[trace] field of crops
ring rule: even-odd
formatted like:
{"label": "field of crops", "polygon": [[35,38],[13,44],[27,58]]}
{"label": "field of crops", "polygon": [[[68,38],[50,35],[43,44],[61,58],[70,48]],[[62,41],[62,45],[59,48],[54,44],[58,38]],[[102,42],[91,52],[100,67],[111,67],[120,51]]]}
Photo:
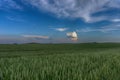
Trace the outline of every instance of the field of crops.
{"label": "field of crops", "polygon": [[93,43],[89,44],[90,43],[86,44],[24,44],[16,45],[18,44],[10,45],[0,45],[0,80],[120,80],[120,44],[110,43]]}

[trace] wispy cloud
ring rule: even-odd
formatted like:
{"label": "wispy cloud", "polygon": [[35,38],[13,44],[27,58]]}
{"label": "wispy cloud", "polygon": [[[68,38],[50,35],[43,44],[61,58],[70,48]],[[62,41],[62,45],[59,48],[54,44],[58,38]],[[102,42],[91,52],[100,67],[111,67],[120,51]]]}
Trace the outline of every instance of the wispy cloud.
{"label": "wispy cloud", "polygon": [[98,0],[22,0],[25,1],[28,3],[29,3],[39,9],[42,10],[53,13],[54,14],[58,16],[59,17],[75,18],[82,18],[84,21],[89,23],[94,22],[105,20],[106,20],[107,17],[103,16],[92,16],[92,14],[94,14],[98,12],[104,11],[110,8],[120,8],[120,0],[102,0],[104,1]]}
{"label": "wispy cloud", "polygon": [[47,37],[42,37],[44,36],[40,37],[40,35],[0,35],[0,44],[7,44],[20,43],[49,43],[50,42],[48,38],[47,40]]}
{"label": "wispy cloud", "polygon": [[92,28],[88,27],[78,30],[75,31],[80,32],[97,32],[95,31],[100,32],[105,32],[116,31],[120,30],[120,25],[118,23],[117,25],[113,24],[114,25],[110,25],[99,28]]}
{"label": "wispy cloud", "polygon": [[110,21],[115,22],[120,22],[120,19],[113,19]]}
{"label": "wispy cloud", "polygon": [[26,21],[22,18],[18,16],[6,16],[7,19],[11,21],[21,22],[25,22]]}
{"label": "wispy cloud", "polygon": [[23,7],[18,4],[13,0],[0,0],[0,9],[6,10],[7,8],[7,10],[10,9],[17,9],[21,10],[22,8]]}
{"label": "wispy cloud", "polygon": [[26,38],[30,38],[43,39],[49,39],[49,36],[45,36],[37,35],[21,35]]}
{"label": "wispy cloud", "polygon": [[62,32],[68,30],[68,28],[52,28],[50,29],[54,29],[54,30]]}

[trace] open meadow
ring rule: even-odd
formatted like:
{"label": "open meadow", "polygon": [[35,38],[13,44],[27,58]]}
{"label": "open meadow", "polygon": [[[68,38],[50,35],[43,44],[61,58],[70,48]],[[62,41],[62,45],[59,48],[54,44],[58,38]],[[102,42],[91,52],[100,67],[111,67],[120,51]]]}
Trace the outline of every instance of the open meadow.
{"label": "open meadow", "polygon": [[2,45],[1,43],[0,48],[0,80],[120,80],[120,44],[114,43],[85,43],[83,44],[22,44]]}

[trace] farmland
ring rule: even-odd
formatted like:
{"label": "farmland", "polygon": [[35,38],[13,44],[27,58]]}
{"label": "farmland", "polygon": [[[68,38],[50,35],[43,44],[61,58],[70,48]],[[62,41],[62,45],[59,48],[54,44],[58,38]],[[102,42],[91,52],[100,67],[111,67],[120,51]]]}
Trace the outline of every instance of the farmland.
{"label": "farmland", "polygon": [[0,80],[120,80],[120,75],[119,77],[120,71],[120,44],[114,43],[86,43],[82,44],[18,44],[6,45],[1,44],[0,47]]}

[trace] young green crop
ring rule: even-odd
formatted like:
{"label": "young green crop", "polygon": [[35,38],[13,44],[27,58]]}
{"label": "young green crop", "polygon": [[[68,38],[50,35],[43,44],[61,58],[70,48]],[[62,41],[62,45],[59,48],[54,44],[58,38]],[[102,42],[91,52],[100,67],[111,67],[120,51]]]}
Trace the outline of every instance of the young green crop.
{"label": "young green crop", "polygon": [[[4,45],[4,47],[1,47],[0,57],[1,55],[0,62],[0,76],[1,80],[120,80],[120,75],[119,77],[120,71],[120,44],[75,44],[48,44],[44,45],[34,44],[30,44],[28,45]],[[9,47],[12,46],[12,48]]]}

